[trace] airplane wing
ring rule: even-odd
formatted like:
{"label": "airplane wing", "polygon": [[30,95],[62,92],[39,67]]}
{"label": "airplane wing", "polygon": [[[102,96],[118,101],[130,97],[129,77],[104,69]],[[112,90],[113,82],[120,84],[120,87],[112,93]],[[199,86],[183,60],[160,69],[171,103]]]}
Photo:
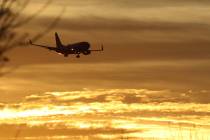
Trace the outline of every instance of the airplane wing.
{"label": "airplane wing", "polygon": [[37,46],[51,50],[55,50],[57,48],[53,47],[42,45],[32,43],[31,39],[30,41],[29,39],[29,44],[32,45]]}
{"label": "airplane wing", "polygon": [[104,50],[103,45],[101,45],[101,49],[97,50],[89,50],[92,51],[103,51]]}

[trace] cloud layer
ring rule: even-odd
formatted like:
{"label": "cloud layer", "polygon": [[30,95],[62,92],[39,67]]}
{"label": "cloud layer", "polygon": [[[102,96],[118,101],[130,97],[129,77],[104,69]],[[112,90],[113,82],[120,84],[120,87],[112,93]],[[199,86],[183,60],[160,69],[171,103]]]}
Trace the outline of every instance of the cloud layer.
{"label": "cloud layer", "polygon": [[[18,100],[22,97],[32,93],[51,91],[64,91],[87,88],[94,89],[103,88],[101,89],[124,88],[133,88],[135,89],[142,88],[154,90],[165,90],[165,89],[178,91],[179,92],[185,92],[191,90],[196,93],[197,98],[200,99],[202,98],[208,102],[209,98],[205,98],[206,96],[199,96],[201,91],[209,90],[209,79],[208,77],[210,69],[209,62],[208,60],[198,60],[200,61],[195,60],[191,61],[187,60],[185,61],[178,60],[174,61],[145,61],[137,62],[99,63],[83,63],[79,64],[75,63],[67,64],[54,64],[32,65],[24,66],[19,68],[12,73],[2,78],[1,82],[1,89],[3,94],[0,95],[3,102],[6,97],[6,101]],[[14,98],[13,94],[17,94]],[[27,89],[24,87],[28,87]]]}
{"label": "cloud layer", "polygon": [[199,101],[193,94],[192,92],[182,93],[164,90],[162,91],[158,91],[142,89],[114,89],[106,90],[102,89],[98,90],[86,90],[81,91],[59,92],[49,92],[42,94],[34,94],[25,97],[21,102],[13,104],[1,104],[0,115],[0,137],[5,138],[15,136],[18,132],[18,137],[27,138],[51,137],[49,138],[57,137],[58,139],[62,136],[67,139],[74,137],[86,136],[90,138],[103,139],[103,135],[105,137],[121,138],[120,137],[126,135],[130,138],[138,139],[146,137],[147,133],[151,133],[148,137],[154,137],[161,138],[160,136],[153,134],[157,131],[163,131],[160,133],[166,133],[165,138],[170,138],[172,132],[167,132],[168,127],[173,130],[175,135],[183,126],[182,131],[190,131],[190,133],[198,133],[194,126],[198,127],[201,132],[199,135],[204,136],[208,136],[207,132],[210,128],[210,125],[205,121],[209,119],[210,113],[210,106],[204,102]]}

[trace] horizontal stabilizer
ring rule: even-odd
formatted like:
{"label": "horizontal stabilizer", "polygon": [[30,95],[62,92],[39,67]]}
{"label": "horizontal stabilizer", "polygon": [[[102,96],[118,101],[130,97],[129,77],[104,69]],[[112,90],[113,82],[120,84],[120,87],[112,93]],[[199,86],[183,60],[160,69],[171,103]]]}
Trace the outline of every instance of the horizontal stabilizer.
{"label": "horizontal stabilizer", "polygon": [[102,43],[101,48],[102,49],[96,50],[90,50],[93,51],[104,51],[104,48]]}

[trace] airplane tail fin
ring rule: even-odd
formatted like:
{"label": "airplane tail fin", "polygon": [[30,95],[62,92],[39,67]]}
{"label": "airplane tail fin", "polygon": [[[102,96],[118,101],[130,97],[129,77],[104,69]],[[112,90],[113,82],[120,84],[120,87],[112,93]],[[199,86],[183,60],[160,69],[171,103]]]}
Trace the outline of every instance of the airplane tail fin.
{"label": "airplane tail fin", "polygon": [[61,41],[59,37],[57,31],[55,34],[56,46],[57,47],[59,48],[63,46]]}

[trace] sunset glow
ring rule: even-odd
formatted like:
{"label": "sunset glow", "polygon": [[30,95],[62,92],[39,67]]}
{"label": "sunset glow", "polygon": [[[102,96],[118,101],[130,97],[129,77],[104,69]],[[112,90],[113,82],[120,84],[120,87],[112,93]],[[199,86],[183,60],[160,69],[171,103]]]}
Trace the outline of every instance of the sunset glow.
{"label": "sunset glow", "polygon": [[[99,0],[34,0],[28,1],[18,0],[17,6],[12,5],[11,9],[0,9],[0,113],[0,140],[210,140],[210,1],[204,0],[110,0],[103,1]],[[72,53],[67,55],[58,49],[67,50],[61,46],[69,47],[82,42],[88,42],[90,54],[86,55],[85,51]],[[16,25],[9,30],[12,34],[4,32],[2,22],[14,22],[15,18],[22,21],[20,25]],[[5,38],[9,38],[8,43],[12,40],[22,40],[20,47],[15,46],[10,50],[4,49]],[[20,10],[20,14],[16,14],[12,21],[1,17],[5,10],[11,13]],[[26,4],[22,10],[18,9],[22,4]],[[70,47],[70,52],[75,48]],[[59,36],[61,40],[56,42]],[[61,45],[56,45],[59,41]]]}
{"label": "sunset glow", "polygon": [[[209,119],[210,108],[210,104],[178,103],[167,102],[157,103],[162,100],[159,100],[152,102],[152,98],[163,92],[165,97],[167,94],[171,94],[170,91],[152,91],[144,89],[115,89],[111,90],[90,90],[66,92],[48,92],[42,95],[31,95],[26,97],[24,102],[22,102],[14,107],[16,105],[9,104],[0,111],[0,123],[12,128],[16,125],[24,125],[23,131],[26,136],[20,136],[24,138],[33,138],[33,135],[27,135],[28,131],[27,127],[34,130],[37,126],[42,131],[46,131],[47,136],[50,130],[66,129],[66,131],[85,131],[80,135],[87,136],[91,133],[95,133],[95,138],[110,137],[120,138],[122,136],[136,139],[141,138],[161,138],[170,138],[179,139],[181,134],[183,138],[191,140],[192,138],[201,137],[207,140],[209,137],[208,133],[209,133],[210,124],[205,121]],[[129,97],[134,94],[133,99],[135,98],[141,100],[141,97],[147,98],[147,101],[142,101],[138,103],[127,103],[125,99]],[[70,132],[64,135],[63,139],[67,139],[73,135],[77,136],[78,135]],[[52,139],[58,139],[54,135],[49,137]],[[203,114],[201,118],[198,119],[198,114]],[[103,103],[100,98],[100,97],[103,97]]]}

